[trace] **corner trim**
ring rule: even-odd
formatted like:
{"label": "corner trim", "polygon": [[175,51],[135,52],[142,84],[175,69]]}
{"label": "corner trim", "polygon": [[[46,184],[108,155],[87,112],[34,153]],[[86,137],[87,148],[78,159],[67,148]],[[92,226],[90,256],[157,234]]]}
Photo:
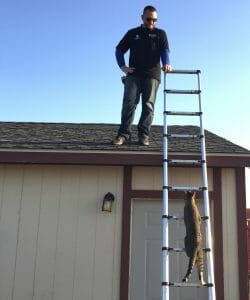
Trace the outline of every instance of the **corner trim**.
{"label": "corner trim", "polygon": [[247,229],[245,215],[246,217],[246,198],[245,175],[245,168],[235,168],[236,180],[236,194],[237,216],[238,238],[238,250],[239,272],[239,285],[240,299],[248,299],[248,266],[247,261],[248,263],[247,242]]}
{"label": "corner trim", "polygon": [[219,299],[224,300],[224,276],[223,253],[223,232],[222,209],[222,175],[221,168],[214,168],[213,171],[214,192],[213,196],[214,204],[214,246],[215,244],[214,251],[215,280],[216,294],[216,298]]}
{"label": "corner trim", "polygon": [[120,281],[120,300],[128,300],[129,287],[130,257],[130,241],[131,219],[131,197],[132,175],[132,167],[126,166],[123,173],[123,197],[122,226],[121,249],[121,258]]}

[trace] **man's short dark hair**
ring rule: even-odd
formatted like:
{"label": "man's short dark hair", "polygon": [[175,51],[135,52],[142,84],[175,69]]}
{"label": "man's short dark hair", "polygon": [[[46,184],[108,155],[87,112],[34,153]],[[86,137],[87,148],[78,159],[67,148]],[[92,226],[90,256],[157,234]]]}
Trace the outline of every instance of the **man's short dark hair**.
{"label": "man's short dark hair", "polygon": [[144,15],[145,13],[145,12],[149,10],[149,11],[153,12],[156,11],[157,12],[156,8],[150,5],[149,5],[145,7],[144,6],[143,13]]}

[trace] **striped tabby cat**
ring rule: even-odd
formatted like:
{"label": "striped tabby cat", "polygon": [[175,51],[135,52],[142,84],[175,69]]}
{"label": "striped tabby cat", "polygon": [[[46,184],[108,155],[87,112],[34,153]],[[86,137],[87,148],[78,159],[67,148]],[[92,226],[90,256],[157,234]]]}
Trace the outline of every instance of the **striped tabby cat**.
{"label": "striped tabby cat", "polygon": [[190,258],[189,261],[187,272],[185,276],[182,281],[187,282],[192,272],[195,263],[198,269],[199,280],[202,285],[206,284],[205,283],[203,276],[204,269],[203,262],[202,242],[200,226],[201,220],[200,214],[197,205],[196,206],[195,192],[189,191],[185,193],[184,220],[186,228],[186,236],[184,241],[185,243],[185,250],[188,257]]}

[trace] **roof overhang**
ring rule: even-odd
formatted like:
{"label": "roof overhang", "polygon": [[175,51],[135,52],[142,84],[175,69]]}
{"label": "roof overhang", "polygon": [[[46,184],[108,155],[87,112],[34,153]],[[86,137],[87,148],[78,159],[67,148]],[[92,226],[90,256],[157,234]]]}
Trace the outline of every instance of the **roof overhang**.
{"label": "roof overhang", "polygon": [[[55,150],[28,150],[20,149],[10,150],[2,149],[0,152],[0,163],[21,164],[48,164],[81,165],[118,165],[125,166],[123,165],[144,166],[162,166],[163,162],[163,155],[159,152],[134,152],[127,151],[123,152],[97,151],[77,151]],[[207,156],[207,167],[250,167],[250,155],[242,154],[209,153]],[[169,153],[169,158],[176,159],[174,158],[183,159],[201,159],[198,153]]]}

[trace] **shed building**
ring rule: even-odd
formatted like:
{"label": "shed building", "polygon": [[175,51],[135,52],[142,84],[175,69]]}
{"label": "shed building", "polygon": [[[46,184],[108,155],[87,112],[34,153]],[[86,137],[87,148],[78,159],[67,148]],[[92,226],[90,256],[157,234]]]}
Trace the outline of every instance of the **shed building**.
{"label": "shed building", "polygon": [[[161,230],[162,176],[162,126],[152,126],[151,143],[149,147],[140,146],[133,138],[131,144],[115,146],[110,143],[119,126],[112,124],[87,124],[0,122],[0,299],[9,300],[154,300],[161,298]],[[210,132],[205,130],[207,157],[209,190],[212,221],[216,291],[218,300],[242,300],[248,298],[247,239],[245,216],[246,212],[245,167],[250,165],[250,151]],[[175,185],[201,185],[200,167],[170,167],[169,172],[169,183]],[[188,141],[174,141],[169,144],[170,157],[181,159],[198,159],[200,151],[199,141],[192,139]],[[171,290],[171,299],[207,299],[207,288],[181,288]],[[171,277],[173,281],[180,281],[184,274],[187,266],[187,259],[183,253],[170,258]],[[170,244],[182,246],[185,233],[184,222],[180,221],[170,229]],[[170,193],[169,210],[175,214],[183,214],[183,193]],[[108,191],[115,195],[112,213],[101,211],[103,198]],[[171,133],[185,133],[196,134],[200,128],[193,126],[169,126]],[[200,208],[202,213],[202,195],[198,194]],[[192,280],[197,280],[196,272],[192,272]]]}

